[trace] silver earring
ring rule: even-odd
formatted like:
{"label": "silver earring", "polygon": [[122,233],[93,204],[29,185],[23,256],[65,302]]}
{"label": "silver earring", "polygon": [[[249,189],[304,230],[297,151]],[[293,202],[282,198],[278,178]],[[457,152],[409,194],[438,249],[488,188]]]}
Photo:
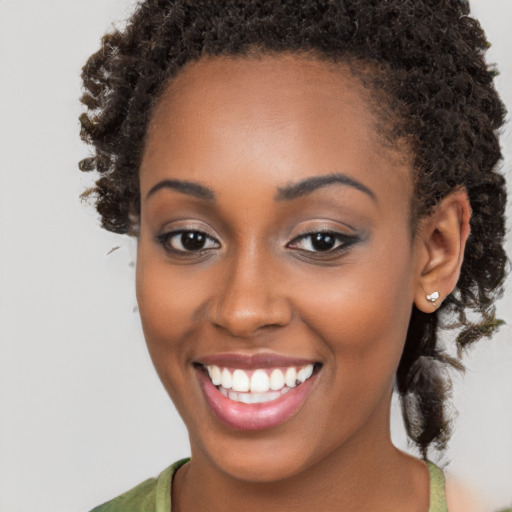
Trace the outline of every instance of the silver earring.
{"label": "silver earring", "polygon": [[432,294],[428,294],[426,295],[426,299],[434,306],[436,305],[436,301],[438,300],[440,296],[438,291],[434,291]]}

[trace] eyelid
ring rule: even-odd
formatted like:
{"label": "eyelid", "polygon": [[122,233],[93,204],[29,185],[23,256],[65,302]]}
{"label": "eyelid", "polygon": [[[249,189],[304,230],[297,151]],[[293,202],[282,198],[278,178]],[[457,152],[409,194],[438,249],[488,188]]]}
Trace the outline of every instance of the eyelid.
{"label": "eyelid", "polygon": [[157,233],[165,233],[183,231],[196,231],[203,232],[213,238],[219,238],[215,231],[208,222],[201,220],[189,218],[185,216],[186,217],[173,219],[162,224]]}
{"label": "eyelid", "polygon": [[341,237],[346,237],[357,236],[361,233],[355,228],[348,224],[337,221],[333,221],[329,219],[317,219],[319,220],[303,222],[292,231],[292,235],[290,237],[291,241],[299,238],[303,236],[311,235],[319,233],[326,233],[339,235]]}
{"label": "eyelid", "polygon": [[220,247],[220,242],[216,238],[211,236],[207,233],[203,231],[195,229],[180,229],[178,230],[167,231],[166,233],[162,233],[159,237],[164,237],[168,239],[173,238],[177,236],[182,235],[185,233],[198,233],[205,236],[205,238],[209,239],[215,243]]}
{"label": "eyelid", "polygon": [[288,246],[292,244],[297,241],[319,234],[331,235],[335,238],[339,240],[350,240],[356,238],[356,236],[338,232],[333,230],[316,230],[308,232],[296,236],[287,244]]}
{"label": "eyelid", "polygon": [[[154,236],[155,240],[166,252],[175,256],[188,257],[199,256],[222,247],[221,243],[216,236],[212,235],[209,229],[203,226],[200,227],[191,223],[180,226],[165,228],[159,233]],[[200,233],[208,240],[214,243],[216,247],[205,247],[194,250],[181,249],[170,246],[170,243],[173,238],[184,234],[185,233]]]}
{"label": "eyelid", "polygon": [[[361,239],[360,235],[353,232],[349,233],[340,228],[329,227],[324,225],[316,228],[312,226],[302,230],[291,239],[285,246],[308,258],[319,259],[339,256],[347,250]],[[315,250],[313,247],[310,249],[298,246],[300,242],[311,238],[310,245],[313,245],[313,236],[320,234],[331,235],[335,240],[335,244],[332,248],[324,250]]]}

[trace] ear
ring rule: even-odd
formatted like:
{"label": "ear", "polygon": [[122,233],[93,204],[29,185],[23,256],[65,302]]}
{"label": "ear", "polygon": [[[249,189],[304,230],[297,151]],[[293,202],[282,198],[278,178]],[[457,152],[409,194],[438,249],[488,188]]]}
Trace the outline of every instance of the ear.
{"label": "ear", "polygon": [[442,300],[454,290],[458,280],[463,259],[466,242],[470,231],[470,223],[471,210],[469,200],[465,189],[458,189],[442,199],[432,214],[421,220],[418,229],[415,242],[418,258],[418,280],[416,288],[414,301],[417,308],[426,313],[430,313],[436,310],[442,302]]}

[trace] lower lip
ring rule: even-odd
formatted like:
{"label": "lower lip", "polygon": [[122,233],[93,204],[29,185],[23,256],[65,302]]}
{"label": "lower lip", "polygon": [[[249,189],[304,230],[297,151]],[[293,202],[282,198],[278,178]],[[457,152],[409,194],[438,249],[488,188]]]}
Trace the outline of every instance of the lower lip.
{"label": "lower lip", "polygon": [[276,399],[268,402],[253,404],[247,404],[231,400],[220,393],[203,371],[198,370],[201,387],[208,403],[214,413],[221,422],[234,429],[248,431],[254,431],[267,429],[278,426],[294,415],[304,403],[316,379],[316,374],[307,380]]}

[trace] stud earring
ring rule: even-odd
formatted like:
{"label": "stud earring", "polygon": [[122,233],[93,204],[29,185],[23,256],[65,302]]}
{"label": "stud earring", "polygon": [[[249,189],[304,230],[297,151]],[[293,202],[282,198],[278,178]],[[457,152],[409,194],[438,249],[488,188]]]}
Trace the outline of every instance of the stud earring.
{"label": "stud earring", "polygon": [[435,308],[436,304],[437,299],[438,300],[440,296],[438,291],[434,291],[432,294],[428,294],[427,293],[426,298]]}

